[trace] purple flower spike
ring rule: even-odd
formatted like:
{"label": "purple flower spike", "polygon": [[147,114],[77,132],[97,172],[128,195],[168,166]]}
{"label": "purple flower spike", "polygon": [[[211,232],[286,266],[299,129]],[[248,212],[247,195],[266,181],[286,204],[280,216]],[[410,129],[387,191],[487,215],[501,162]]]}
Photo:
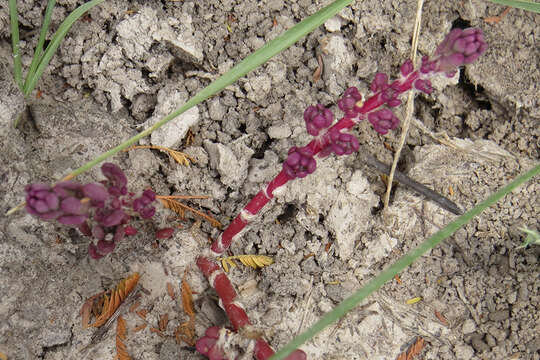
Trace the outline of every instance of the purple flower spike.
{"label": "purple flower spike", "polygon": [[453,71],[458,67],[465,64],[469,64],[473,62],[487,50],[487,45],[484,40],[484,36],[482,30],[478,28],[468,28],[464,30],[460,29],[453,29],[446,37],[436,50],[435,55],[439,57],[437,70],[443,72],[449,72]]}
{"label": "purple flower spike", "polygon": [[59,197],[54,193],[49,185],[43,184],[32,184],[25,187],[26,195],[26,209],[29,214],[36,216],[44,220],[53,220],[64,213],[59,209],[60,201]]}
{"label": "purple flower spike", "polygon": [[320,131],[327,128],[332,124],[334,115],[330,110],[326,108],[321,104],[317,104],[316,106],[311,105],[305,110],[304,115],[304,119],[306,124],[306,128],[308,133],[313,136],[318,136]]}
{"label": "purple flower spike", "polygon": [[356,104],[362,100],[362,96],[356,87],[349,87],[344,93],[342,98],[338,102],[338,107],[347,115],[353,117],[356,115],[359,109]]}
{"label": "purple flower spike", "polygon": [[283,168],[287,175],[292,179],[298,178],[302,178],[314,172],[316,168],[316,162],[310,149],[306,147],[299,148],[293,147],[289,150],[288,157],[283,164]]}
{"label": "purple flower spike", "polygon": [[419,90],[427,94],[428,94],[432,93],[433,89],[429,80],[417,79],[414,83],[414,87],[418,90]]}
{"label": "purple flower spike", "polygon": [[411,60],[409,59],[408,59],[401,65],[400,70],[402,76],[408,76],[414,70],[414,66]]}
{"label": "purple flower spike", "polygon": [[372,112],[368,114],[368,118],[369,122],[373,125],[374,129],[381,134],[385,134],[391,129],[395,129],[399,123],[399,119],[395,116],[391,110],[387,109],[383,109],[378,111]]}

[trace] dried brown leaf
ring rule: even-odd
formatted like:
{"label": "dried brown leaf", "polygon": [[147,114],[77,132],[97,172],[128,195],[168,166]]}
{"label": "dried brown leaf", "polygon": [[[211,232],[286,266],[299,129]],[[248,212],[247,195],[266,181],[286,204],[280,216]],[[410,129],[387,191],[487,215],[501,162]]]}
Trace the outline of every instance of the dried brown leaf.
{"label": "dried brown leaf", "polygon": [[161,196],[156,196],[160,200],[164,207],[172,210],[178,214],[182,220],[185,216],[185,212],[188,211],[206,220],[213,226],[217,228],[221,228],[222,224],[218,221],[212,217],[200,211],[194,209],[173,199]]}
{"label": "dried brown leaf", "polygon": [[134,303],[129,307],[129,312],[133,313],[133,311],[134,313],[139,306],[140,306],[140,302],[138,301]]}
{"label": "dried brown leaf", "polygon": [[167,291],[172,300],[175,300],[175,293],[173,285],[169,282],[167,282]]}
{"label": "dried brown leaf", "polygon": [[191,162],[196,162],[193,158],[186,154],[182,152],[165,147],[160,146],[142,145],[136,145],[138,146],[133,146],[125,150],[126,151],[137,149],[155,149],[164,152],[168,153],[176,162],[185,166],[189,166]]}
{"label": "dried brown leaf", "polygon": [[136,326],[132,331],[134,333],[138,332],[146,328],[147,324],[146,323],[142,323],[142,324]]}
{"label": "dried brown leaf", "polygon": [[86,328],[90,327],[89,323],[93,308],[97,298],[101,297],[105,292],[101,292],[99,293],[94,295],[87,299],[84,303],[80,310],[80,314],[82,319],[82,328]]}
{"label": "dried brown leaf", "polygon": [[163,333],[161,332],[162,331],[156,328],[152,327],[148,330],[150,330],[150,332],[154,332],[155,333],[161,337],[164,337]]}
{"label": "dried brown leaf", "polygon": [[143,310],[136,311],[136,314],[141,318],[144,320],[146,320],[146,316],[148,312],[146,309],[141,309]]}
{"label": "dried brown leaf", "polygon": [[314,72],[312,78],[313,76],[313,81],[314,83],[320,80],[324,67],[324,62],[323,64],[322,56],[319,54],[317,57],[318,65],[317,69]]}
{"label": "dried brown leaf", "polygon": [[165,332],[168,324],[168,315],[167,313],[160,315],[159,323],[159,327],[160,331]]}
{"label": "dried brown leaf", "polygon": [[396,360],[412,360],[419,354],[420,354],[424,347],[425,343],[423,338],[419,337],[417,337],[414,343],[405,351],[399,354]]}
{"label": "dried brown leaf", "polygon": [[6,360],[8,359],[7,355],[1,352],[0,353],[0,360]]}
{"label": "dried brown leaf", "polygon": [[115,289],[110,291],[110,295],[108,297],[106,294],[103,296],[104,300],[102,311],[95,321],[91,326],[95,327],[99,327],[106,323],[106,322],[114,313],[124,300],[135,287],[140,277],[138,273],[134,273],[134,274],[127,278],[122,280]]}
{"label": "dried brown leaf", "polygon": [[195,314],[193,307],[193,298],[192,291],[184,276],[182,280],[181,293],[182,303],[184,311],[190,318],[194,318]]}
{"label": "dried brown leaf", "polygon": [[132,360],[128,353],[126,346],[124,342],[127,333],[125,321],[120,315],[117,320],[116,337],[116,346],[117,356],[118,360]]}
{"label": "dried brown leaf", "polygon": [[267,256],[263,255],[238,255],[234,256],[231,256],[219,259],[225,272],[229,272],[229,266],[236,267],[234,260],[238,260],[243,264],[252,268],[256,269],[273,264],[273,259]]}
{"label": "dried brown leaf", "polygon": [[447,320],[441,313],[436,310],[434,310],[434,313],[437,318],[444,326],[448,327],[449,325],[448,321]]}

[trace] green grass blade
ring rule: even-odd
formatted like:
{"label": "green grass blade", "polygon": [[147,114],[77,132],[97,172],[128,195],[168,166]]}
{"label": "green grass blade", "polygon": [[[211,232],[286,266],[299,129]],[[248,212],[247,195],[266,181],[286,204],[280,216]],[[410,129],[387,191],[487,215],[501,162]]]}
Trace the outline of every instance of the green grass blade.
{"label": "green grass blade", "polygon": [[105,0],[92,0],[76,8],[61,24],[51,40],[37,66],[36,71],[32,74],[28,74],[25,89],[25,94],[30,94],[33,90],[46,67],[49,63],[52,57],[69,30],[74,23],[89,10],[93,7],[103,2]]}
{"label": "green grass blade", "polygon": [[521,9],[532,12],[540,13],[540,3],[532,1],[533,0],[488,0],[490,1],[497,4],[504,5],[512,7]]}
{"label": "green grass blade", "polygon": [[133,144],[139,140],[199,103],[214,95],[238,79],[267,61],[272,57],[284,50],[322,24],[352,2],[352,0],[337,0],[299,23],[276,38],[269,42],[246,58],[226,73],[206,87],[188,101],[182,106],[165,117],[151,127],[138,134],[112,149],[102,154],[95,159],[85,164],[68,175],[69,179],[84,172],[113,155]]}
{"label": "green grass blade", "polygon": [[24,92],[25,97],[29,92],[24,91],[28,88],[28,83],[31,75],[35,73],[37,67],[40,61],[43,50],[43,46],[47,35],[51,19],[53,9],[56,3],[56,0],[49,0],[47,6],[44,17],[37,46],[36,46],[31,64],[27,74],[23,92]]}
{"label": "green grass blade", "polygon": [[23,91],[22,74],[22,66],[20,54],[19,43],[19,33],[18,16],[16,0],[9,0],[9,8],[11,29],[12,49],[13,58],[14,64],[14,78],[17,85]]}
{"label": "green grass blade", "polygon": [[476,216],[511,192],[516,188],[540,173],[540,163],[533,168],[513,181],[461,216],[436,233],[417,247],[403,256],[396,262],[373,279],[364,286],[342,302],[333,310],[325,315],[316,323],[307,330],[295,338],[269,359],[272,360],[280,360],[284,358],[308,340],[312,338],[326,327],[346,315],[346,313],[355,307],[372,293],[377,290],[396,275],[424,254],[442,241],[450,236]]}

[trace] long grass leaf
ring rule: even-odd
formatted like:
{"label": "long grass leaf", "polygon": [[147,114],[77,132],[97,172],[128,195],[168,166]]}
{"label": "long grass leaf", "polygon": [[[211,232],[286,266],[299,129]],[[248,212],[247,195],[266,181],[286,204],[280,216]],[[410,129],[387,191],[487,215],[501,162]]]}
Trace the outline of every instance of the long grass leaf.
{"label": "long grass leaf", "polygon": [[521,9],[532,12],[540,13],[540,3],[529,0],[488,0],[490,1],[497,4],[504,5],[512,7]]}
{"label": "long grass leaf", "polygon": [[279,360],[283,359],[293,351],[320,332],[329,325],[346,315],[346,313],[355,307],[366,298],[381,287],[388,281],[442,241],[449,237],[479,214],[518,187],[540,173],[540,163],[530,170],[516,179],[458,218],[436,233],[417,247],[410,251],[352,295],[346,299],[330,312],[326,314],[316,323],[307,330],[295,338],[269,359],[272,360]]}
{"label": "long grass leaf", "polygon": [[18,18],[17,5],[16,0],[9,0],[9,8],[11,29],[12,49],[13,58],[14,66],[14,78],[17,85],[23,91],[22,74],[22,66],[20,54],[19,41],[19,29]]}
{"label": "long grass leaf", "polygon": [[28,74],[26,85],[24,89],[25,94],[30,94],[35,87],[38,81],[52,57],[73,24],[91,8],[103,2],[105,0],[92,0],[76,8],[61,24],[51,40],[38,64],[36,71],[32,74]]}
{"label": "long grass leaf", "polygon": [[31,78],[31,74],[34,74],[39,63],[43,52],[43,47],[48,31],[52,15],[53,9],[56,3],[56,0],[49,0],[47,6],[44,17],[37,46],[36,46],[30,67],[27,74],[23,92],[26,97],[29,93],[25,91],[27,89],[29,80]]}
{"label": "long grass leaf", "polygon": [[352,0],[337,0],[299,23],[262,47],[250,55],[226,73],[206,87],[188,101],[182,106],[165,117],[151,127],[145,130],[112,149],[102,154],[93,160],[85,164],[68,175],[65,179],[70,179],[84,172],[118,152],[132,145],[142,138],[149,135],[155,130],[183,113],[192,107],[198,104],[222,90],[227,86],[233,83],[238,79],[267,61],[272,57],[284,50],[322,24],[352,2]]}

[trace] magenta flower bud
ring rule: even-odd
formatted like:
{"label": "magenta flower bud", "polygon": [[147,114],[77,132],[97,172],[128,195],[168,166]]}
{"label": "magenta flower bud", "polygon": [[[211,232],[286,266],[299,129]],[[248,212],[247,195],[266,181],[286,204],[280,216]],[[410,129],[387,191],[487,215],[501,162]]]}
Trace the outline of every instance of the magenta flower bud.
{"label": "magenta flower bud", "polygon": [[109,183],[108,189],[109,193],[114,196],[127,195],[127,178],[122,170],[116,165],[112,163],[104,163],[101,168],[103,175],[108,179]]}
{"label": "magenta flower bud", "polygon": [[82,189],[84,196],[89,198],[93,201],[91,202],[99,203],[104,202],[109,196],[109,195],[106,189],[103,185],[96,183],[90,183],[83,186]]}
{"label": "magenta flower bud", "polygon": [[407,76],[414,71],[414,66],[411,60],[409,59],[408,59],[401,65],[400,70],[402,76]]}
{"label": "magenta flower bud", "polygon": [[142,196],[148,199],[149,203],[153,202],[156,198],[156,195],[154,191],[150,189],[146,189],[145,191],[144,189]]}
{"label": "magenta flower bud", "polygon": [[487,44],[485,43],[482,30],[478,28],[468,28],[464,30],[460,29],[453,29],[438,47],[434,55],[438,57],[437,62],[437,71],[444,72],[452,72],[458,67],[465,64],[469,64],[473,62],[487,50]]}
{"label": "magenta flower bud", "polygon": [[91,233],[92,237],[93,237],[98,240],[103,240],[105,237],[105,233],[104,228],[97,224],[92,227],[92,231]]}
{"label": "magenta flower bud", "polygon": [[59,196],[61,198],[65,198],[70,196],[74,196],[79,198],[83,198],[82,191],[82,187],[80,184],[70,181],[62,181],[64,182],[57,183],[53,188],[53,192]]}
{"label": "magenta flower bud", "polygon": [[209,351],[213,348],[217,341],[217,338],[211,338],[206,336],[197,340],[195,347],[198,352],[203,355],[208,356]]}
{"label": "magenta flower bud", "polygon": [[332,124],[334,115],[330,110],[326,108],[321,104],[318,104],[315,106],[312,105],[305,109],[304,115],[304,119],[306,124],[306,128],[308,133],[313,136],[318,136],[320,130],[326,129]]}
{"label": "magenta flower bud", "polygon": [[165,228],[158,230],[155,235],[157,239],[166,239],[170,238],[173,234],[174,232],[174,228]]}
{"label": "magenta flower bud", "polygon": [[123,226],[117,226],[114,233],[113,242],[116,243],[122,240],[124,240],[123,239],[125,235],[125,230]]}
{"label": "magenta flower bud", "polygon": [[126,215],[123,210],[119,209],[114,209],[116,210],[108,211],[106,210],[102,212],[96,212],[96,221],[98,221],[102,225],[106,227],[110,227],[118,225],[123,221]]}
{"label": "magenta flower bud", "polygon": [[349,87],[344,93],[342,98],[337,103],[339,108],[347,115],[353,117],[356,115],[359,109],[356,105],[358,102],[362,100],[362,96],[356,87]]}
{"label": "magenta flower bud", "polygon": [[414,88],[428,94],[432,93],[433,89],[431,85],[431,84],[430,80],[418,79],[414,82]]}
{"label": "magenta flower bud", "polygon": [[314,172],[316,168],[316,162],[310,149],[306,147],[298,148],[293,146],[289,151],[288,156],[286,160],[283,164],[283,169],[290,179],[302,178]]}
{"label": "magenta flower bud", "polygon": [[60,206],[62,210],[63,211],[68,214],[79,215],[85,214],[88,210],[88,202],[84,203],[79,199],[74,197],[68,197],[63,200],[62,201]]}
{"label": "magenta flower bud", "polygon": [[368,114],[368,120],[373,126],[376,131],[383,135],[387,133],[391,129],[395,129],[399,123],[399,119],[395,116],[391,110],[387,109],[382,109]]}
{"label": "magenta flower bud", "polygon": [[55,219],[60,223],[66,225],[80,225],[86,221],[87,219],[87,215],[63,215]]}
{"label": "magenta flower bud", "polygon": [[151,206],[146,206],[148,207],[143,208],[139,213],[142,218],[147,219],[148,219],[154,216],[156,211],[155,207]]}
{"label": "magenta flower bud", "polygon": [[89,225],[87,221],[84,222],[78,226],[79,231],[84,235],[87,236],[92,236],[92,230],[91,230]]}
{"label": "magenta flower bud", "polygon": [[26,195],[26,203],[25,207],[27,212],[32,215],[36,216],[43,220],[53,220],[63,214],[63,212],[60,208],[60,200],[57,194],[53,192],[50,186],[45,184],[32,184],[25,187]]}
{"label": "magenta flower bud", "polygon": [[339,156],[342,155],[348,155],[359,150],[359,143],[357,139],[354,135],[347,133],[342,133],[338,130],[334,129],[328,134],[327,140],[328,144],[319,154],[320,157],[324,157],[328,155],[332,152]]}
{"label": "magenta flower bud", "polygon": [[97,243],[97,252],[100,254],[105,255],[113,251],[116,245],[114,241],[99,240]]}
{"label": "magenta flower bud", "polygon": [[387,74],[383,73],[377,73],[374,78],[370,86],[371,91],[375,93],[376,92],[382,90],[384,90],[389,87],[388,83],[388,78]]}
{"label": "magenta flower bud", "polygon": [[96,260],[97,260],[103,257],[104,255],[99,253],[97,247],[92,243],[90,243],[88,247],[88,253],[90,257]]}
{"label": "magenta flower bud", "polygon": [[138,230],[135,228],[131,226],[126,226],[124,229],[125,235],[130,236],[137,234]]}

